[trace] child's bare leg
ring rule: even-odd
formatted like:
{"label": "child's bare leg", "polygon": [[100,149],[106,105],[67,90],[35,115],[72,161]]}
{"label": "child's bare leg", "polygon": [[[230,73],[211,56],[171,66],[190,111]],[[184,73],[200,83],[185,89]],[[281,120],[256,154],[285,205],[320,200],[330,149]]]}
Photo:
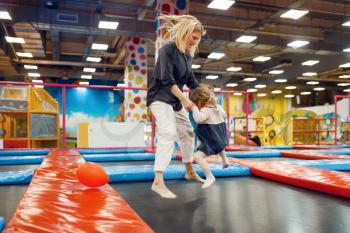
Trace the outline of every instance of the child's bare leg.
{"label": "child's bare leg", "polygon": [[206,175],[206,179],[203,185],[202,184],[202,188],[207,188],[211,186],[215,181],[215,178],[212,173],[209,167],[207,162],[203,159],[206,155],[202,152],[201,151],[197,151],[194,155],[194,159],[201,168],[205,174]]}
{"label": "child's bare leg", "polygon": [[186,170],[185,179],[190,180],[194,180],[200,183],[204,183],[204,181],[195,171],[192,165],[192,163],[185,163]]}
{"label": "child's bare leg", "polygon": [[164,182],[163,173],[162,171],[156,171],[154,181],[151,188],[154,192],[158,193],[161,197],[166,198],[173,199],[171,198],[176,198],[177,196],[167,188]]}
{"label": "child's bare leg", "polygon": [[227,168],[229,166],[229,162],[226,155],[225,150],[224,150],[220,152],[219,155],[221,158],[223,162],[223,168]]}

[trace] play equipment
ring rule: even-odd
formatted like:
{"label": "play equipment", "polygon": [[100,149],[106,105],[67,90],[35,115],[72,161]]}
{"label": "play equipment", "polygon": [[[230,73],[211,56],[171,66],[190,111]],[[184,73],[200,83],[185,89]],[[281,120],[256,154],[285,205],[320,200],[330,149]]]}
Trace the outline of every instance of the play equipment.
{"label": "play equipment", "polygon": [[99,187],[108,183],[109,179],[108,175],[102,167],[102,166],[96,163],[90,162],[85,162],[81,164],[80,164],[78,168],[77,169],[76,174],[79,181],[86,186],[91,187]]}
{"label": "play equipment", "polygon": [[[245,144],[255,146],[257,145],[249,141],[247,144],[245,139],[246,135],[246,117],[234,117],[233,120],[233,126],[234,140],[235,144]],[[252,135],[257,136],[260,138],[260,142],[263,143],[265,142],[265,131],[266,133],[265,125],[265,121],[263,117],[258,117],[260,118],[248,118],[248,135]]]}
{"label": "play equipment", "polygon": [[54,147],[58,147],[59,141],[59,110],[57,101],[52,98],[43,88],[39,88],[23,86],[18,86],[7,85],[3,86],[0,86],[0,136],[4,142],[4,148],[33,148]]}

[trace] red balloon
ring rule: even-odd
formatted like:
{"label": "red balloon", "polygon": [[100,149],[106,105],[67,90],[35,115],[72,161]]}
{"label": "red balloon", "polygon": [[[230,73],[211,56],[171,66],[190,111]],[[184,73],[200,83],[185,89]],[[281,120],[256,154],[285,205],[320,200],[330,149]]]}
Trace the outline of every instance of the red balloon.
{"label": "red balloon", "polygon": [[76,174],[79,181],[86,186],[91,187],[99,187],[108,183],[109,181],[109,177],[107,173],[105,171],[102,166],[96,163],[89,162],[85,162],[80,164],[76,171]]}

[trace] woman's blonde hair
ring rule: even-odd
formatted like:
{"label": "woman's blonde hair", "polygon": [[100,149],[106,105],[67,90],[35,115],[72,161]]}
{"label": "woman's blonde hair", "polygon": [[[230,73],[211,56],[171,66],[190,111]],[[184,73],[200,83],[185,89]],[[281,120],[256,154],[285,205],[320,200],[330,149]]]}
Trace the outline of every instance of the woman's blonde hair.
{"label": "woman's blonde hair", "polygon": [[[199,32],[201,36],[205,35],[206,31],[205,31],[203,26],[200,21],[196,18],[190,15],[160,15],[159,18],[160,20],[164,20],[164,23],[161,29],[163,28],[167,30],[167,31],[164,37],[171,41],[174,41],[179,50],[183,53],[186,53],[186,42],[188,37],[194,32]],[[197,44],[190,49],[189,54],[193,57],[196,50],[197,50],[198,44]]]}
{"label": "woman's blonde hair", "polygon": [[208,86],[201,84],[200,86],[195,89],[191,92],[191,101],[199,107],[197,108],[201,108],[207,105],[210,105],[217,106],[217,102],[214,94],[208,87]]}

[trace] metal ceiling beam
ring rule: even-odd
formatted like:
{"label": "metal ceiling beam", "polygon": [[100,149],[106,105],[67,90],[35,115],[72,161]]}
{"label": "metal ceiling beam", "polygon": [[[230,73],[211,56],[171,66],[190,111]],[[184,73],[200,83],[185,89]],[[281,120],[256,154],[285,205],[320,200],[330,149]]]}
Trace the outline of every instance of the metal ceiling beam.
{"label": "metal ceiling beam", "polygon": [[60,32],[55,30],[51,30],[51,34],[52,48],[52,56],[53,60],[60,60]]}

